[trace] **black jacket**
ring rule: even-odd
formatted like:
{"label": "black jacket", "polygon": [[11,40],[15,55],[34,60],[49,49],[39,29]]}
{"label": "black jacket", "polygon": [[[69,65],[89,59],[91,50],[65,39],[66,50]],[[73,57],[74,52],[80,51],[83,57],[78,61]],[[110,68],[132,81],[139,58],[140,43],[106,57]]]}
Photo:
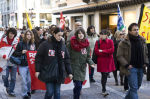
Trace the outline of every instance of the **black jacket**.
{"label": "black jacket", "polygon": [[27,44],[22,41],[20,42],[19,43],[17,46],[15,53],[19,58],[20,56],[21,61],[21,65],[18,66],[28,66],[27,58],[26,54],[22,54],[22,50],[26,50],[30,51],[31,49],[31,45],[33,45],[34,47],[34,49],[31,50],[35,50],[35,46],[34,44]]}
{"label": "black jacket", "polygon": [[[52,63],[51,62],[58,58],[54,53],[56,52],[53,45],[55,45],[55,42],[52,41],[52,37],[50,38],[46,41],[45,41],[41,44],[40,45],[37,51],[37,53],[35,59],[35,66],[36,72],[42,72],[44,67],[46,66],[50,66],[48,65]],[[66,76],[66,72],[68,74],[72,74],[72,72],[70,64],[70,57],[67,49],[65,45],[65,44],[62,43],[61,52],[65,53],[64,54],[64,58],[61,60],[62,62],[61,66],[62,70],[63,71],[59,71],[64,74],[59,76],[62,76],[59,78],[63,78],[63,79],[61,79],[55,83],[63,83],[64,81],[64,79],[67,75]],[[39,79],[44,82],[51,82],[53,81],[48,81],[50,80],[46,81],[42,79],[44,79],[44,77],[38,76],[40,77]]]}

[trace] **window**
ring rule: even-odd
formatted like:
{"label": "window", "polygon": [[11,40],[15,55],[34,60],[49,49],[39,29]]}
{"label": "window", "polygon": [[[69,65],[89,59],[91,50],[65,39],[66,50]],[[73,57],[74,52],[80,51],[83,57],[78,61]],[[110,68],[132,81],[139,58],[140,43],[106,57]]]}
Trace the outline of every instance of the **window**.
{"label": "window", "polygon": [[40,4],[43,5],[50,5],[50,0],[41,0]]}
{"label": "window", "polygon": [[43,3],[49,5],[50,4],[50,0],[43,0]]}
{"label": "window", "polygon": [[89,20],[88,24],[90,27],[90,25],[94,25],[94,15],[93,14],[88,16],[88,22]]}

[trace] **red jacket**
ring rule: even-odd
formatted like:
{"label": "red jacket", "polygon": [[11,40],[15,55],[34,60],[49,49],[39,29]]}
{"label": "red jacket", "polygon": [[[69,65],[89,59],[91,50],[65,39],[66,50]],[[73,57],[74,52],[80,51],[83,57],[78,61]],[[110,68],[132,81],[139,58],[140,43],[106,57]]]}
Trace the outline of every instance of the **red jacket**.
{"label": "red jacket", "polygon": [[[114,47],[113,41],[110,39],[106,39],[105,41],[101,40],[99,40],[100,44],[100,48],[98,48],[98,42],[96,42],[95,47],[95,51],[94,49],[96,56],[97,54],[97,72],[111,72],[115,70],[115,66],[113,57]],[[104,51],[100,52],[99,51],[100,49]]]}

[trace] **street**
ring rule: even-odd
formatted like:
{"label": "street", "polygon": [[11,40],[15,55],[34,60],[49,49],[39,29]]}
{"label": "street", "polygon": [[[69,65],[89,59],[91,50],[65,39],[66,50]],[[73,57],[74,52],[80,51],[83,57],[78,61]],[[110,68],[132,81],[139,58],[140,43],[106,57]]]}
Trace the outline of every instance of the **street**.
{"label": "street", "polygon": [[[91,87],[86,89],[83,89],[82,92],[81,99],[123,99],[125,95],[126,92],[124,91],[122,86],[118,85],[120,86],[115,86],[113,74],[112,73],[110,74],[111,78],[108,78],[107,89],[110,94],[110,95],[104,98],[101,94],[101,88],[100,79],[101,77],[100,73],[95,72],[95,75],[94,75],[96,82],[91,84]],[[2,84],[3,84],[1,75],[0,78],[0,99],[22,99],[20,92],[21,94],[21,80],[20,76],[17,75],[16,88],[15,86],[16,97],[12,97],[8,96],[5,90],[5,89]],[[150,99],[150,93],[149,95],[150,87],[149,89],[150,83],[146,81],[146,76],[144,75],[143,83],[138,93],[139,95],[139,99]],[[61,99],[73,99],[73,94],[72,90],[69,90],[65,91],[61,91]],[[32,94],[32,98],[30,99],[43,99],[45,94],[45,91],[38,90],[35,94]]]}

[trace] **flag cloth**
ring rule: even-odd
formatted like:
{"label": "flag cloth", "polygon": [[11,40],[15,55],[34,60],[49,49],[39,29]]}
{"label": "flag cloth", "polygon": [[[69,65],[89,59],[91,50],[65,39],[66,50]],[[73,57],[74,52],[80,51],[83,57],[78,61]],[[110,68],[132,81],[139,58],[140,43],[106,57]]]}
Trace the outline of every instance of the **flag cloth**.
{"label": "flag cloth", "polygon": [[31,90],[46,90],[45,83],[40,81],[39,79],[35,77],[35,59],[36,51],[28,51],[26,55],[27,55],[27,57],[29,68],[31,79]]}
{"label": "flag cloth", "polygon": [[3,37],[4,33],[1,35],[0,36],[1,40],[0,41],[0,66],[1,70],[5,70],[7,63],[7,58],[8,60],[13,53],[14,52],[19,41],[19,38],[21,33],[19,32],[18,32],[16,37],[14,39],[11,45],[8,44],[7,40],[7,36],[5,37]]}
{"label": "flag cloth", "polygon": [[65,24],[65,20],[63,16],[63,13],[61,11],[60,16],[60,28],[64,30]]}
{"label": "flag cloth", "polygon": [[143,36],[146,40],[146,43],[150,43],[150,9],[148,9],[143,3],[141,6],[141,9],[139,21],[138,23],[140,28],[139,29],[139,35]]}
{"label": "flag cloth", "polygon": [[26,13],[26,14],[28,25],[30,29],[31,31],[32,29],[32,25],[27,12]]}
{"label": "flag cloth", "polygon": [[119,5],[118,4],[118,9],[117,10],[118,16],[117,29],[118,30],[120,31],[125,30],[125,27],[122,15],[120,9]]}
{"label": "flag cloth", "polygon": [[17,20],[17,27],[19,30],[19,22]]}

